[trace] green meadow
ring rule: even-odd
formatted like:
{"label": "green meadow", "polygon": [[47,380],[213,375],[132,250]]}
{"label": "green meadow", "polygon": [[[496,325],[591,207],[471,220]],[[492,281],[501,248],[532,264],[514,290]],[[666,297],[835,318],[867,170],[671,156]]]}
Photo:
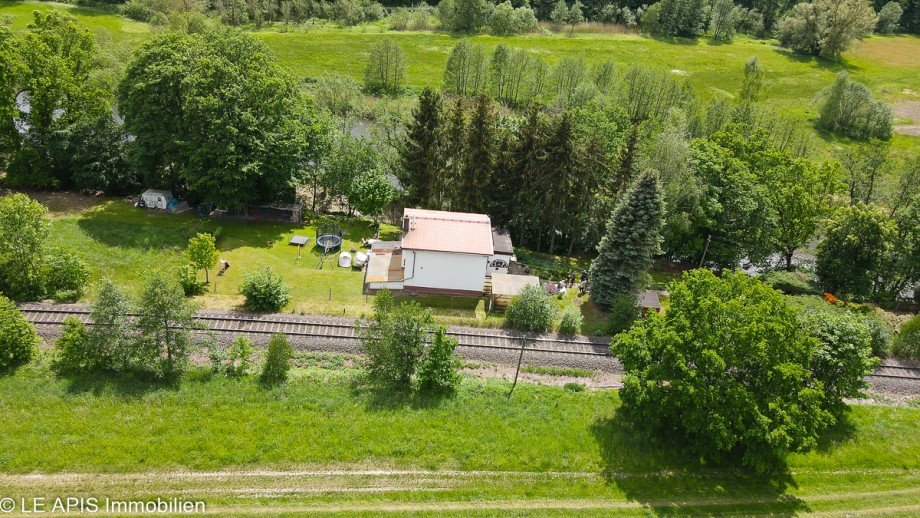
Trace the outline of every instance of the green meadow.
{"label": "green meadow", "polygon": [[676,445],[654,444],[625,426],[618,417],[619,400],[615,391],[573,392],[561,388],[521,384],[509,400],[507,382],[465,377],[456,395],[441,399],[409,396],[365,388],[355,367],[297,367],[289,384],[266,390],[251,377],[237,380],[195,370],[174,383],[154,384],[131,378],[55,378],[42,360],[0,380],[0,486],[9,497],[91,495],[121,498],[203,500],[213,514],[242,514],[314,512],[485,515],[510,512],[529,515],[770,514],[853,511],[898,515],[916,514],[920,506],[920,436],[915,433],[920,407],[853,406],[846,423],[827,433],[816,451],[789,457],[788,468],[761,477],[733,466],[706,466]]}
{"label": "green meadow", "polygon": [[[872,36],[836,62],[796,55],[777,46],[775,41],[740,38],[728,45],[711,44],[708,40],[655,39],[633,34],[593,34],[576,32],[572,37],[562,34],[538,34],[503,37],[480,35],[471,38],[490,50],[500,43],[527,49],[552,64],[567,56],[582,56],[590,64],[611,59],[621,71],[632,64],[668,70],[687,76],[701,98],[706,99],[716,96],[733,96],[738,90],[745,60],[757,55],[766,71],[770,83],[767,103],[779,113],[793,117],[805,124],[817,113],[820,92],[830,85],[837,71],[847,70],[854,79],[868,85],[875,96],[889,102],[920,99],[920,36]],[[342,28],[326,23],[297,26],[288,32],[281,32],[281,26],[252,33],[267,44],[282,65],[295,76],[306,81],[334,72],[345,74],[360,80],[371,46],[385,36],[396,39],[405,50],[408,64],[408,87],[412,91],[441,85],[443,69],[452,48],[459,40],[456,36],[433,32],[399,32],[386,30],[382,23]],[[0,1],[0,14],[12,15],[14,28],[24,28],[35,9],[67,9],[92,30],[108,41],[136,45],[153,34],[149,27],[104,10],[49,3]],[[919,152],[920,138],[896,135],[891,145],[897,154]],[[817,136],[829,146],[849,144],[846,140],[823,134]]]}

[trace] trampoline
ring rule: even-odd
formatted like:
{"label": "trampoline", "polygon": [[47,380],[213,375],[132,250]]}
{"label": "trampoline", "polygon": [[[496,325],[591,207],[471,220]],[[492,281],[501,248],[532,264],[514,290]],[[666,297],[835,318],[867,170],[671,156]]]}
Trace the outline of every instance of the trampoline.
{"label": "trampoline", "polygon": [[341,230],[337,225],[323,227],[318,229],[316,241],[316,246],[322,249],[323,253],[317,268],[322,269],[325,258],[330,252],[335,252],[341,247],[343,239],[343,234]]}

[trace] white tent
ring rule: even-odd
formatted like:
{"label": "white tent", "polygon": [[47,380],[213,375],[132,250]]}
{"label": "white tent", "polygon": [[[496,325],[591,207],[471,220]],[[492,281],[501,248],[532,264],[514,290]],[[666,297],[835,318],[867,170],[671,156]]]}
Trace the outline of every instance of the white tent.
{"label": "white tent", "polygon": [[339,254],[338,264],[341,268],[347,268],[351,267],[352,261],[352,255],[348,252],[344,251]]}

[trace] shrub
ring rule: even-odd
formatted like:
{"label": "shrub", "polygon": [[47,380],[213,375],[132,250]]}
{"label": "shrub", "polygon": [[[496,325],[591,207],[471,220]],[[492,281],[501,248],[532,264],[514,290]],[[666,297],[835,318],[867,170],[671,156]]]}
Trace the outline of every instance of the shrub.
{"label": "shrub", "polygon": [[55,350],[54,369],[62,373],[84,373],[92,370],[95,364],[92,360],[92,347],[88,335],[86,326],[80,321],[73,317],[69,317],[64,320],[64,325],[60,336],[55,343]]}
{"label": "shrub", "polygon": [[55,300],[73,302],[82,297],[89,274],[88,266],[71,251],[63,250],[55,250],[45,256],[42,265],[42,276],[46,295]]}
{"label": "shrub", "polygon": [[289,303],[289,290],[284,284],[284,280],[282,276],[273,272],[269,267],[266,266],[258,270],[246,274],[242,283],[239,288],[239,293],[245,296],[245,308],[252,311],[267,312],[276,312]]}
{"label": "shrub", "polygon": [[254,351],[253,341],[246,337],[242,336],[236,338],[227,351],[224,363],[224,369],[227,374],[231,376],[242,376],[246,374],[252,365],[252,361],[251,357]]}
{"label": "shrub", "polygon": [[820,346],[813,350],[810,368],[815,378],[822,382],[828,403],[832,408],[841,403],[844,398],[860,397],[860,390],[869,387],[863,378],[872,372],[875,362],[872,357],[872,333],[865,321],[848,312],[821,313],[805,312],[799,317],[811,334],[819,340]]}
{"label": "shrub", "polygon": [[506,322],[509,327],[517,331],[528,333],[541,333],[550,329],[556,314],[556,306],[544,289],[539,286],[527,286],[510,301],[506,313]]}
{"label": "shrub", "polygon": [[417,386],[419,390],[425,392],[440,393],[452,391],[459,382],[459,371],[462,365],[460,357],[454,353],[458,341],[447,336],[444,327],[439,327],[435,332],[431,343],[420,362],[417,371]]}
{"label": "shrub", "polygon": [[570,304],[562,313],[558,328],[558,332],[563,335],[575,335],[580,333],[583,321],[583,317],[578,307]]}
{"label": "shrub", "polygon": [[184,293],[187,297],[199,295],[205,292],[205,284],[197,279],[197,271],[193,265],[187,265],[177,269],[177,280]]}
{"label": "shrub", "polygon": [[286,382],[288,378],[288,372],[290,368],[290,359],[293,353],[293,349],[284,335],[280,334],[274,334],[269,341],[266,359],[260,378],[261,383],[270,386],[280,384]]}
{"label": "shrub", "polygon": [[376,382],[402,389],[409,389],[421,359],[425,352],[425,341],[432,327],[432,318],[430,312],[415,302],[394,303],[388,291],[384,290],[376,294],[374,303],[375,313],[373,320],[367,327],[359,327],[358,332],[367,361],[369,377]]}
{"label": "shrub", "polygon": [[132,305],[127,295],[123,292],[108,278],[102,278],[100,289],[90,315],[94,325],[88,331],[89,342],[84,359],[88,370],[112,370],[119,371],[128,370],[143,365],[143,347],[135,336],[133,323],[128,320],[127,316],[132,310]]}
{"label": "shrub", "polygon": [[841,71],[836,77],[835,83],[826,93],[824,103],[821,108],[817,125],[821,129],[842,134],[857,139],[875,138],[885,140],[891,137],[893,116],[889,107],[883,102],[873,98],[871,91],[865,85],[851,80],[846,71]]}
{"label": "shrub", "polygon": [[776,24],[777,35],[782,45],[800,53],[836,59],[853,44],[869,35],[875,26],[877,19],[870,0],[812,0],[797,4],[788,11],[785,17]]}
{"label": "shrub", "polygon": [[916,315],[909,320],[901,325],[897,335],[896,335],[892,349],[893,355],[900,358],[915,359],[920,359],[920,315]]}
{"label": "shrub", "polygon": [[567,390],[571,392],[582,392],[586,390],[585,385],[580,383],[574,382],[568,382],[563,385],[564,390]]}
{"label": "shrub", "polygon": [[607,332],[612,335],[616,335],[630,329],[634,323],[640,316],[640,311],[637,306],[635,297],[627,295],[621,295],[614,298],[609,311],[609,317],[607,325]]}
{"label": "shrub", "polygon": [[47,210],[42,205],[23,194],[18,193],[0,197],[0,293],[15,300],[28,300],[42,295],[42,256],[44,245],[50,230],[50,224],[45,218]]}
{"label": "shrub", "polygon": [[35,348],[39,342],[39,338],[34,326],[27,321],[12,302],[0,294],[0,372],[10,370],[31,360],[35,353]]}
{"label": "shrub", "polygon": [[762,279],[765,283],[782,292],[789,295],[814,295],[822,293],[808,281],[804,275],[795,272],[781,271],[771,271],[763,274]]}

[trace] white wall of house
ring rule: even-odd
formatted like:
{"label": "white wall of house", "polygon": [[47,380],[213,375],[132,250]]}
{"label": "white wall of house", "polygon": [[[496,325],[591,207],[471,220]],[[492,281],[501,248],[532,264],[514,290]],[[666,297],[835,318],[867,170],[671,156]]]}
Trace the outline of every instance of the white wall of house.
{"label": "white wall of house", "polygon": [[419,287],[451,290],[482,291],[489,257],[481,255],[443,252],[403,250],[404,282],[405,287]]}

